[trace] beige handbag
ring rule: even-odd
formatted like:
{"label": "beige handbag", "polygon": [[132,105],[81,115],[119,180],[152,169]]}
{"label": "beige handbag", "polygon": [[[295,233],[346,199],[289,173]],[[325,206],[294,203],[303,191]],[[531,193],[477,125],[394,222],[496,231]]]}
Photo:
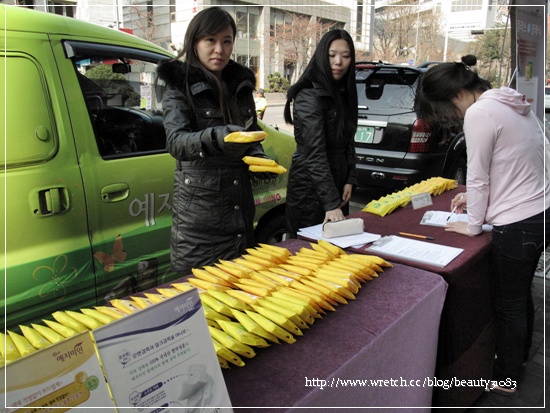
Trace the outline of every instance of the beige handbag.
{"label": "beige handbag", "polygon": [[332,238],[345,236],[349,235],[358,234],[364,232],[364,223],[362,218],[351,218],[338,221],[329,221],[323,224],[323,228],[322,233],[323,238]]}

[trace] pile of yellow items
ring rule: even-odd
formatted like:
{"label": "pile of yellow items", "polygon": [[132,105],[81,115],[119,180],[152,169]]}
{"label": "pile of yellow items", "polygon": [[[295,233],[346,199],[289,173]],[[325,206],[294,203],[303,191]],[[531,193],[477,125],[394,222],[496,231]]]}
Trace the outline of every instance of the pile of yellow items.
{"label": "pile of yellow items", "polygon": [[43,320],[45,325],[20,326],[22,335],[11,331],[1,336],[0,354],[7,363],[81,332],[94,329],[196,287],[199,294],[218,360],[223,368],[228,368],[230,363],[237,366],[244,366],[243,357],[249,358],[255,355],[254,347],[262,348],[281,341],[291,344],[319,318],[355,297],[364,282],[371,280],[391,264],[379,257],[359,254],[348,254],[334,244],[322,240],[293,254],[286,248],[264,244],[248,249],[246,254],[231,261],[221,260],[213,265],[193,269],[193,275],[184,282],[170,284],[170,288],[156,288],[156,293],[146,292],[141,296],[132,296],[127,299],[112,299],[109,306],[97,306],[92,309],[85,308],[78,311],[58,311],[52,314],[54,320]]}
{"label": "pile of yellow items", "polygon": [[379,257],[347,253],[333,244],[321,240],[317,243],[311,243],[311,248],[304,247],[294,254],[282,247],[262,244],[256,248],[250,248],[243,256],[232,261],[221,260],[215,265],[193,270],[193,276],[183,286],[190,284],[199,288],[199,292],[220,365],[225,369],[231,364],[241,366],[245,364],[241,357],[249,358],[255,355],[254,347],[262,348],[281,341],[290,344],[294,343],[315,321],[349,300],[353,300],[364,282],[371,280],[391,264]]}
{"label": "pile of yellow items", "polygon": [[457,184],[455,180],[438,177],[434,177],[413,185],[402,190],[380,198],[380,199],[371,201],[364,207],[362,211],[372,213],[383,217],[392,212],[397,208],[406,206],[410,201],[412,195],[424,193],[428,193],[435,196],[451,189],[456,188]]}

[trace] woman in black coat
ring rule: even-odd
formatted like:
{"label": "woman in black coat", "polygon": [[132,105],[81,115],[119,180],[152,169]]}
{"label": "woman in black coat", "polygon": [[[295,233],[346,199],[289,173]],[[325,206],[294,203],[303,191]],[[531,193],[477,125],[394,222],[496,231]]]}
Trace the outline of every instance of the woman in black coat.
{"label": "woman in black coat", "polygon": [[253,95],[255,87],[255,76],[251,70],[231,60],[236,28],[233,17],[221,8],[211,7],[199,12],[190,23],[184,39],[184,48],[176,58],[161,63],[157,70],[159,79],[167,85],[162,100],[164,115],[164,125],[167,137],[167,150],[176,159],[175,184],[173,204],[173,220],[171,240],[171,261],[173,270],[185,275],[191,273],[191,269],[210,264],[220,259],[234,259],[254,244],[253,223],[255,208],[248,167],[241,159],[245,155],[266,157],[260,143],[249,144],[224,142],[224,137],[232,132],[242,130],[252,122],[247,130],[258,130]]}
{"label": "woman in black coat", "polygon": [[[331,30],[324,35],[317,46],[314,56],[298,82],[289,89],[284,113],[286,122],[294,125],[294,131],[297,147],[292,159],[287,190],[287,203],[286,214],[291,231],[295,233],[301,228],[325,222],[343,220],[349,211],[349,203],[353,187],[357,184],[354,139],[357,123],[357,95],[355,83],[355,52],[353,42],[349,34],[344,30]],[[293,118],[290,113],[290,104],[293,103]]]}

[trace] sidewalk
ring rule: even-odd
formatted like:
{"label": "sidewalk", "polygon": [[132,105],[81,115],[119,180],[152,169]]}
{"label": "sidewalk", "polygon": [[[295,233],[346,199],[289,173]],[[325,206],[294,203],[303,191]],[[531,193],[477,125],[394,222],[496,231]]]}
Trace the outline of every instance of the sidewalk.
{"label": "sidewalk", "polygon": [[286,103],[286,93],[272,93],[268,92],[264,94],[266,98],[269,106],[284,106]]}
{"label": "sidewalk", "polygon": [[550,302],[550,247],[541,258],[533,284],[532,290],[535,309],[535,324],[531,354],[518,383],[518,396],[512,399],[490,393],[483,394],[467,412],[472,413],[490,412],[489,408],[506,409],[507,412],[518,413],[544,411],[545,399],[545,389],[546,391],[546,405],[550,405],[550,380],[544,381],[546,360],[546,377],[549,378],[550,366],[549,360],[545,353],[545,313],[548,317],[548,306]]}

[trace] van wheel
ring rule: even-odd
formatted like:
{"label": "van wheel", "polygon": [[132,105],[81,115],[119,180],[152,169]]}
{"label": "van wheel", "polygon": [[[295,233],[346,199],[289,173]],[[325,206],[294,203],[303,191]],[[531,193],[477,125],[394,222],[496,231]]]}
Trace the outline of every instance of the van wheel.
{"label": "van wheel", "polygon": [[465,158],[461,157],[458,161],[456,166],[452,172],[451,174],[451,178],[456,180],[458,185],[466,185],[466,184],[467,163]]}
{"label": "van wheel", "polygon": [[283,241],[291,238],[291,234],[287,227],[286,216],[284,215],[279,215],[268,221],[262,226],[257,228],[255,236],[257,243],[261,243],[274,245]]}

